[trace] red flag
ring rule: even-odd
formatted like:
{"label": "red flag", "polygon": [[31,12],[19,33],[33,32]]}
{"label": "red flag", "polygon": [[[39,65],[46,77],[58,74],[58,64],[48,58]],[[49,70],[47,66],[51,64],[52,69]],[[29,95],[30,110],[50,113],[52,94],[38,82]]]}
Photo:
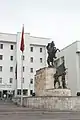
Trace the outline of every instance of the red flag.
{"label": "red flag", "polygon": [[24,26],[23,24],[22,32],[21,41],[20,49],[23,53],[24,49]]}

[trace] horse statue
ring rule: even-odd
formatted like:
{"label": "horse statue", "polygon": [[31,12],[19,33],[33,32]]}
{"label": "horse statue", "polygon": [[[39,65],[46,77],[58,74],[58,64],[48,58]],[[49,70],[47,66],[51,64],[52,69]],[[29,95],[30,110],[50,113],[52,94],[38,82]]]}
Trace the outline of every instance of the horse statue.
{"label": "horse statue", "polygon": [[54,41],[53,40],[50,44],[49,42],[47,46],[46,46],[48,53],[47,63],[49,67],[54,67],[54,63],[53,65],[54,59],[58,58],[56,56],[56,52],[59,51],[60,53],[60,50],[59,49],[55,47]]}

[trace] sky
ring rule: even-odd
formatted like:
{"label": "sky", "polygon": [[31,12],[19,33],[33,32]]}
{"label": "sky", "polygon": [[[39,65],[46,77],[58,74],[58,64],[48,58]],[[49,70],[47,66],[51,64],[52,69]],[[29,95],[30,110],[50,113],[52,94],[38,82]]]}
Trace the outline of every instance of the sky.
{"label": "sky", "polygon": [[24,27],[25,33],[30,33],[31,36],[33,36],[51,38],[51,42],[53,40],[58,48],[61,49],[68,45],[77,40],[80,40],[80,0],[0,0],[0,32],[7,33],[14,33],[21,32],[22,28],[22,24],[24,24]]}

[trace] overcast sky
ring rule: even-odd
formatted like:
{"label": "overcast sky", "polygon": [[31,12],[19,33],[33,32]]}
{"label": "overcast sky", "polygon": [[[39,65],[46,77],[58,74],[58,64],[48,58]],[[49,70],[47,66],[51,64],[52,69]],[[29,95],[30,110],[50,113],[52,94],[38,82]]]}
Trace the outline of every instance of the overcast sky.
{"label": "overcast sky", "polygon": [[67,45],[77,40],[80,40],[80,0],[0,0],[0,32],[15,33],[20,32],[22,28],[22,24],[24,24],[26,34],[27,32],[29,33],[33,36],[47,37],[50,38],[55,41],[56,46],[60,48],[60,49],[65,47]]}

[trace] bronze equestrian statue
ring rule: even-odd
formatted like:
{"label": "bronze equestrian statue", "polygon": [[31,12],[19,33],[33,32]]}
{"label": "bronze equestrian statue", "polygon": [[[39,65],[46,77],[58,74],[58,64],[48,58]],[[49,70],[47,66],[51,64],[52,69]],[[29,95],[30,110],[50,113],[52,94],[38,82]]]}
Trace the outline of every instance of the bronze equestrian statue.
{"label": "bronze equestrian statue", "polygon": [[46,46],[48,54],[47,63],[49,68],[50,67],[54,67],[54,63],[53,65],[54,59],[56,59],[56,52],[61,50],[59,50],[59,49],[55,47],[54,41],[53,40],[50,44],[49,42],[47,46]]}
{"label": "bronze equestrian statue", "polygon": [[[62,89],[68,88],[66,86],[65,77],[66,73],[66,69],[64,64],[64,60],[63,59],[63,63],[59,66],[56,67],[56,73],[54,75],[54,88],[56,88],[55,84],[56,86],[56,82],[58,82],[59,88],[64,88]],[[59,49],[55,47],[54,41],[53,40],[50,44],[49,42],[47,46],[46,46],[48,54],[47,63],[49,68],[50,67],[55,67],[54,64],[54,59],[58,58],[56,56],[57,51],[61,52],[60,51]],[[60,86],[59,76],[60,78],[61,76],[62,86]]]}

